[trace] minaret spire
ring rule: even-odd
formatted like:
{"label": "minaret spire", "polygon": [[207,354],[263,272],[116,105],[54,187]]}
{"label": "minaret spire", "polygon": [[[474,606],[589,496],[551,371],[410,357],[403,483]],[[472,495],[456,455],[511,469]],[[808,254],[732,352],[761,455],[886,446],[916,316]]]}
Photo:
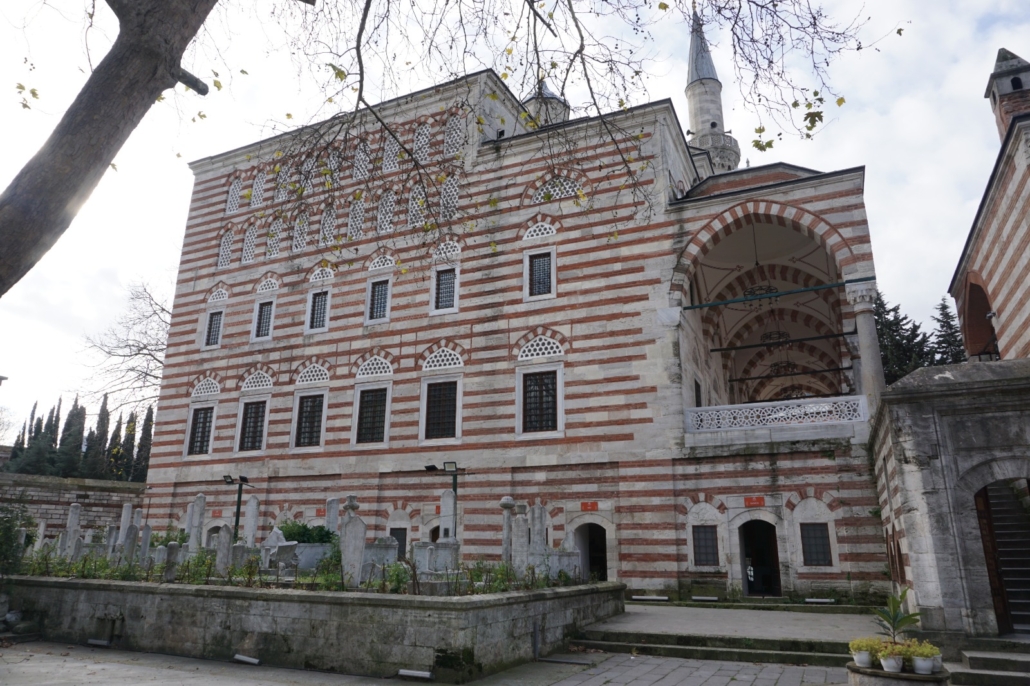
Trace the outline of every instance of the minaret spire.
{"label": "minaret spire", "polygon": [[740,155],[739,147],[734,138],[725,132],[721,96],[722,85],[719,81],[695,3],[692,15],[691,37],[689,49],[687,91],[689,122],[692,137],[690,145],[706,150],[710,153],[716,173],[731,171],[738,167]]}

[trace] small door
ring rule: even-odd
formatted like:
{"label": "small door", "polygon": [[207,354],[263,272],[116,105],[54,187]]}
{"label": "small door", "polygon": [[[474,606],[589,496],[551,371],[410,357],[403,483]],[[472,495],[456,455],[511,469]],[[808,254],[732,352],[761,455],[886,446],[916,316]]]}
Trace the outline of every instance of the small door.
{"label": "small door", "polygon": [[976,507],[978,521],[981,532],[987,570],[996,617],[1000,634],[1006,634],[1013,631],[1013,623],[1010,611],[1004,580],[1002,574],[1002,567],[997,544],[995,527],[992,514],[989,487],[985,487],[975,494],[974,498]]}
{"label": "small door", "polygon": [[402,560],[406,559],[406,553],[407,547],[406,542],[407,532],[407,528],[390,528],[389,535],[398,542],[397,560]]}
{"label": "small door", "polygon": [[606,530],[600,525],[591,523],[579,526],[574,533],[574,539],[581,556],[581,563],[587,580],[594,581],[607,581],[607,539]]}
{"label": "small door", "polygon": [[740,544],[742,555],[742,569],[745,594],[749,596],[781,596],[781,588],[776,529],[775,525],[759,520],[752,520],[739,527]]}

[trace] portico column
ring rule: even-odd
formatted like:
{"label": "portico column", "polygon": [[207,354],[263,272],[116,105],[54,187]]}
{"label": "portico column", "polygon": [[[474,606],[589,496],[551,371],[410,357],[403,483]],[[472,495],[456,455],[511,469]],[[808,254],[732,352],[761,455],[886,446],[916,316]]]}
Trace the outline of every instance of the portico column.
{"label": "portico column", "polygon": [[854,311],[861,363],[861,389],[867,399],[870,415],[874,414],[881,392],[885,389],[885,384],[874,314],[874,306],[876,294],[876,282],[866,282],[859,284],[849,284],[846,288],[846,295]]}

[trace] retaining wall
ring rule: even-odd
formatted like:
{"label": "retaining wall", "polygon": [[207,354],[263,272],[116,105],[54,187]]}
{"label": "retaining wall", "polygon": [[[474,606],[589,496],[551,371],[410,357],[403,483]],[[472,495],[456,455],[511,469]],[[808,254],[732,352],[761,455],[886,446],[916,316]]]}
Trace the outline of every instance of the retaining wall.
{"label": "retaining wall", "polygon": [[48,529],[65,529],[69,506],[76,501],[81,504],[80,529],[102,529],[111,524],[119,524],[123,504],[130,503],[137,509],[145,504],[146,484],[114,481],[0,473],[0,502],[23,504],[36,523],[46,521]]}

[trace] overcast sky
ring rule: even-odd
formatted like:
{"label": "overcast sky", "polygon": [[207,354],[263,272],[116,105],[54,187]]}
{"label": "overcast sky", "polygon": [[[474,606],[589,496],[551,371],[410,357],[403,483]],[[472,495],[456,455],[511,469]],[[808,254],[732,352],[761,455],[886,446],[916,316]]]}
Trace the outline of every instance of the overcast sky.
{"label": "overcast sky", "polygon": [[[858,11],[871,18],[865,34],[866,41],[888,34],[875,49],[848,56],[833,65],[831,76],[848,103],[829,112],[826,128],[814,141],[785,140],[763,154],[750,147],[756,116],[740,106],[728,52],[712,34],[714,58],[724,87],[727,128],[733,130],[752,165],[784,161],[825,171],[866,166],[866,199],[879,287],[910,316],[929,325],[934,306],[944,295],[1000,145],[993,117],[983,93],[1000,46],[1030,58],[1030,8],[1025,0],[870,0],[863,6],[851,0],[827,0],[825,7],[840,17]],[[192,184],[187,162],[249,143],[268,135],[270,121],[283,121],[287,112],[302,122],[317,98],[287,56],[273,48],[258,26],[241,25],[227,50],[235,76],[221,79],[227,88],[204,99],[189,93],[154,106],[62,239],[0,302],[0,375],[9,377],[0,388],[0,407],[9,408],[19,425],[36,399],[46,409],[64,395],[66,407],[75,393],[90,388],[91,360],[84,352],[83,336],[108,329],[124,308],[127,286],[142,279],[170,295],[175,277]],[[37,150],[86,79],[88,69],[79,19],[82,0],[55,1],[56,11],[36,0],[6,0],[0,7],[0,114],[4,144],[0,162],[0,184],[5,185]],[[689,28],[681,24],[663,21],[655,34],[658,57],[647,86],[653,99],[672,98],[684,126],[687,121],[684,91]],[[16,83],[39,89],[31,110],[22,109]],[[99,30],[90,37],[95,62],[103,53],[105,36]],[[902,37],[890,33],[896,25],[905,29]],[[201,110],[207,118],[190,121]]]}

